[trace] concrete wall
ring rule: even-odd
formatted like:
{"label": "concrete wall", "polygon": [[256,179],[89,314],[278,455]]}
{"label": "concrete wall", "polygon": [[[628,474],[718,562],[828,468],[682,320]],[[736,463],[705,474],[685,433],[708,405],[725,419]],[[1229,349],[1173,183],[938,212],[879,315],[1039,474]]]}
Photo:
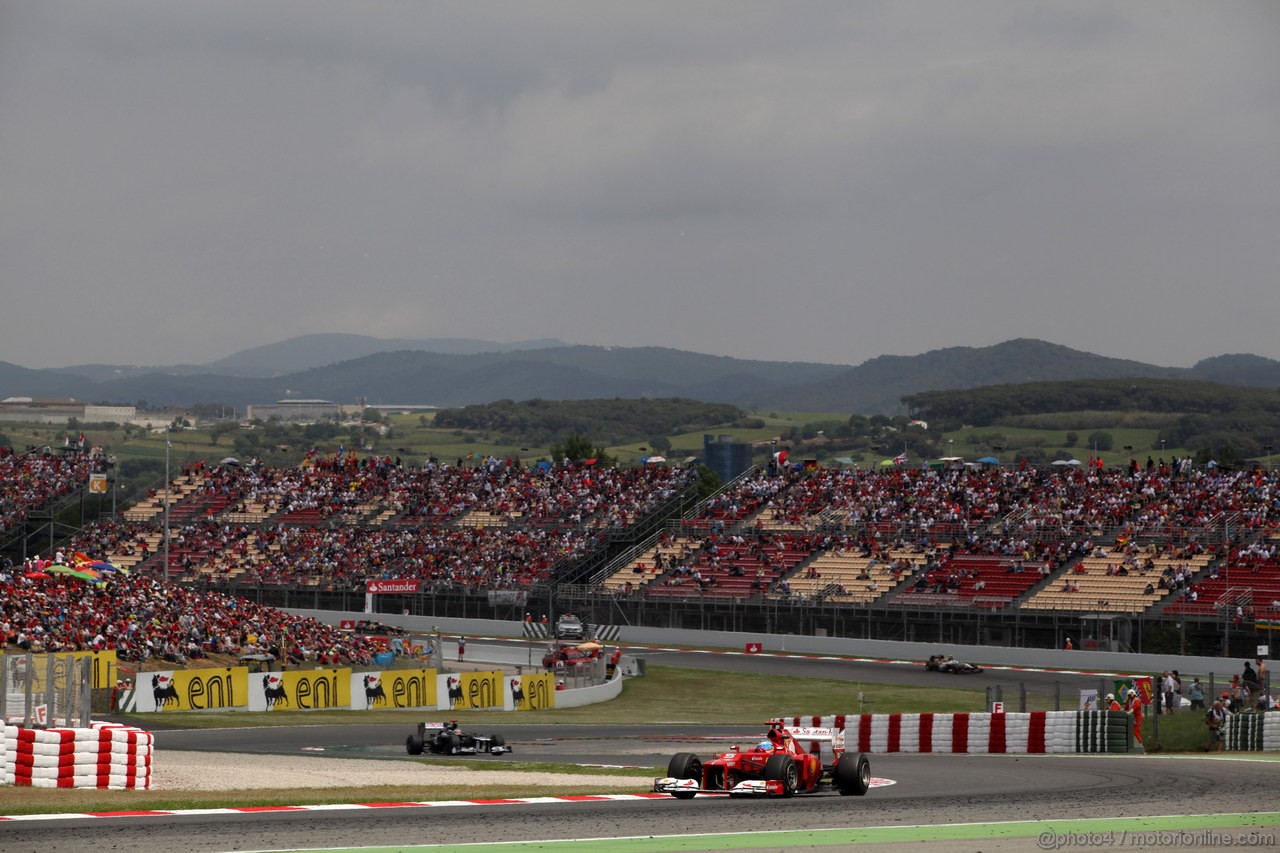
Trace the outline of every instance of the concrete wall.
{"label": "concrete wall", "polygon": [[[1175,669],[1185,678],[1189,675],[1208,676],[1211,672],[1220,681],[1243,671],[1244,659],[1045,649],[910,643],[893,641],[654,628],[622,626],[619,642],[624,645],[687,646],[742,650],[747,643],[762,643],[764,652],[786,652],[921,661],[933,654],[949,654],[961,660],[984,664],[1108,672],[1145,675]],[[336,626],[340,619],[375,618],[387,625],[397,625],[411,631],[425,633],[437,625],[446,636],[460,634],[502,637],[522,637],[522,623],[515,621],[439,618],[308,610],[290,610]],[[1269,660],[1268,670],[1276,670]]]}
{"label": "concrete wall", "polygon": [[609,701],[618,697],[622,691],[623,679],[620,675],[601,684],[588,687],[557,691],[555,695],[556,708],[578,707]]}

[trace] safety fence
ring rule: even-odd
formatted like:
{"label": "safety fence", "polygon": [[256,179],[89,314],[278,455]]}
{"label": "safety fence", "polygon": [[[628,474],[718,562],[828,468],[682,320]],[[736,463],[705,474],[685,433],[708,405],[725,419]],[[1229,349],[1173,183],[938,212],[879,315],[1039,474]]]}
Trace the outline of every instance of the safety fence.
{"label": "safety fence", "polygon": [[93,688],[104,686],[114,669],[115,655],[82,652],[65,654],[4,654],[0,659],[0,716],[6,721],[30,727],[43,727],[57,724],[89,726]]}
{"label": "safety fence", "polygon": [[3,755],[3,783],[16,786],[58,788],[127,789],[151,789],[154,741],[151,733],[129,726],[93,722],[87,727],[35,729],[6,724],[0,720],[0,751]]}
{"label": "safety fence", "polygon": [[[1134,750],[1132,718],[1124,712],[1102,711],[1060,711],[1020,713],[971,713],[867,714],[787,717],[783,721],[798,730],[797,737],[813,751],[821,751],[823,743],[843,743],[846,750],[873,753],[1124,753]],[[808,739],[804,733],[809,730],[821,731],[825,736]]]}

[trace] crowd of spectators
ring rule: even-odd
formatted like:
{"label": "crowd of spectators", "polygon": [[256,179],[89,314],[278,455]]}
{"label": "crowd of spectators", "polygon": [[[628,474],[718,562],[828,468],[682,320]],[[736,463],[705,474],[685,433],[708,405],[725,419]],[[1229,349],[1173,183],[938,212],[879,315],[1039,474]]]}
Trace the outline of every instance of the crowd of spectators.
{"label": "crowd of spectators", "polygon": [[141,664],[156,658],[178,664],[212,654],[271,654],[279,661],[368,664],[380,650],[355,634],[345,633],[312,619],[296,616],[237,597],[207,591],[199,592],[141,575],[114,574],[98,585],[66,576],[34,577],[10,569],[0,571],[0,622],[7,651],[55,652],[115,650],[120,660]]}
{"label": "crowd of spectators", "polygon": [[[196,488],[183,499],[208,508],[206,512],[183,516],[170,529],[168,571],[158,553],[162,519],[99,522],[82,530],[66,548],[105,557],[134,557],[144,573],[219,584],[276,584],[358,589],[370,578],[415,578],[429,591],[517,588],[545,578],[560,563],[581,558],[598,545],[601,529],[628,525],[691,483],[694,470],[656,466],[521,465],[517,459],[487,458],[472,464],[407,465],[395,457],[312,457],[298,467],[278,468],[256,464],[186,465],[181,476]],[[972,579],[955,556],[992,556],[1043,574],[1096,551],[1104,534],[1120,544],[1162,540],[1171,555],[1196,549],[1195,532],[1227,519],[1239,536],[1275,529],[1279,496],[1275,474],[1259,469],[1232,472],[1160,462],[1123,468],[962,467],[936,470],[898,466],[877,470],[769,468],[742,478],[709,500],[697,519],[686,519],[681,529],[696,534],[682,554],[662,554],[658,584],[711,588],[738,571],[760,573],[759,592],[787,593],[785,571],[776,571],[777,553],[847,552],[874,559],[867,571],[887,574],[888,588],[910,567],[920,591],[949,591]],[[33,452],[0,456],[0,520],[8,520],[82,485],[100,461],[88,453]],[[1258,543],[1232,552],[1236,564],[1273,563],[1276,547]],[[1195,594],[1191,572],[1174,569],[1151,582]],[[267,508],[263,522],[230,521],[250,505]],[[472,512],[502,517],[504,525],[466,521]],[[289,522],[299,512],[313,513],[311,524]],[[905,567],[891,553],[920,555]],[[1125,554],[1116,571],[1128,571],[1132,555]],[[375,525],[371,505],[385,512]]]}
{"label": "crowd of spectators", "polygon": [[0,447],[0,536],[24,521],[31,510],[42,508],[62,497],[78,491],[86,486],[90,475],[104,470],[108,460],[98,454],[81,448],[68,446],[59,450],[30,448],[24,452],[16,452],[6,447]]}
{"label": "crowd of spectators", "polygon": [[229,464],[183,472],[191,482],[200,481],[192,498],[219,497],[217,504],[241,512],[259,505],[270,516],[310,513],[320,520],[356,521],[370,506],[391,511],[400,527],[448,523],[475,511],[532,524],[607,527],[628,524],[690,483],[695,473],[691,469],[651,466],[624,468],[578,464],[522,466],[517,458],[488,457],[473,464],[444,464],[431,460],[421,466],[407,465],[399,458],[373,456],[364,459],[311,456],[301,466],[281,468],[252,464]]}
{"label": "crowd of spectators", "polygon": [[1150,467],[1057,469],[988,466],[940,470],[900,467],[887,470],[853,469],[823,469],[799,478],[765,506],[764,520],[807,526],[870,527],[939,539],[993,526],[1003,534],[1031,539],[1095,537],[1106,530],[1113,535],[1161,538],[1179,535],[1229,517],[1248,531],[1275,525],[1280,494],[1274,473],[1262,470],[1229,471],[1162,464]]}

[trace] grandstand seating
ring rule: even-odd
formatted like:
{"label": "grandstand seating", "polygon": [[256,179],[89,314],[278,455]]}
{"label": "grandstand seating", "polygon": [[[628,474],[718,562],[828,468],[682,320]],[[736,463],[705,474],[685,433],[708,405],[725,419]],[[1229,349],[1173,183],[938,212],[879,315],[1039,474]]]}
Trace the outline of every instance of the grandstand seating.
{"label": "grandstand seating", "polygon": [[785,544],[762,544],[751,550],[744,546],[726,545],[711,541],[695,555],[696,560],[667,572],[659,581],[645,588],[645,594],[654,597],[675,597],[746,598],[764,595],[785,575],[808,557],[810,552]]}
{"label": "grandstand seating", "polygon": [[1187,566],[1192,574],[1202,569],[1212,557],[1205,554],[1183,559],[1147,555],[1152,565],[1148,569],[1132,568],[1129,574],[1108,574],[1108,567],[1122,565],[1124,554],[1112,554],[1105,557],[1085,557],[1075,566],[1055,577],[1052,583],[1038,592],[1022,605],[1024,609],[1124,613],[1138,613],[1147,610],[1174,592],[1173,588],[1160,588],[1160,581],[1164,570]]}
{"label": "grandstand seating", "polygon": [[1164,613],[1176,615],[1223,616],[1230,618],[1238,605],[1250,618],[1280,620],[1280,563],[1269,562],[1250,565],[1223,566],[1215,579],[1207,577],[1194,583],[1198,600],[1191,602],[1185,594],[1165,608]]}
{"label": "grandstand seating", "polygon": [[[1232,518],[1232,531],[1262,529],[1276,478],[1264,473],[1196,472],[1178,480],[1163,472],[994,470],[939,472],[897,469],[753,473],[725,487],[696,516],[682,519],[640,555],[599,582],[601,590],[664,597],[819,599],[841,603],[915,607],[936,604],[972,607],[1022,606],[1034,611],[1144,612],[1171,597],[1156,583],[1166,565],[1199,573],[1211,557],[1174,558],[1169,542],[1187,543],[1213,519]],[[430,588],[483,589],[527,585],[546,578],[553,566],[582,557],[603,541],[602,528],[622,530],[692,481],[693,472],[662,469],[518,468],[494,459],[473,467],[405,468],[384,459],[312,460],[296,469],[253,466],[189,470],[172,483],[169,575],[188,580],[358,589],[370,577],[420,577]],[[125,519],[85,530],[76,548],[143,571],[161,573],[163,490],[123,513]],[[1208,614],[1224,590],[1246,590],[1256,612],[1280,597],[1271,580],[1280,570],[1256,564],[1224,569],[1219,583],[1200,579],[1199,602],[1169,601],[1167,611]],[[1136,530],[1163,546],[1152,569],[1108,576],[1105,566],[1125,555],[1077,558],[1119,538],[1127,554]],[[15,475],[31,485],[31,470],[62,476],[71,487],[85,474],[72,458],[26,460]],[[9,517],[50,498],[48,494],[0,483],[0,512]],[[907,562],[897,577],[863,555],[863,546]],[[1025,571],[1008,571],[1018,553]],[[1044,565],[1052,577],[1038,590]]]}
{"label": "grandstand seating", "polygon": [[822,552],[801,567],[790,577],[786,578],[787,589],[773,594],[777,597],[790,597],[846,603],[868,603],[888,594],[903,579],[911,576],[917,571],[920,554],[910,551],[890,551],[886,558],[879,559],[836,550]]}
{"label": "grandstand seating", "polygon": [[1010,556],[996,556],[976,554],[958,554],[949,558],[939,567],[928,572],[899,597],[900,603],[915,605],[934,603],[951,603],[978,607],[1001,608],[1009,605],[1042,580],[1048,564],[1042,561],[1020,559]]}
{"label": "grandstand seating", "polygon": [[680,560],[688,553],[692,553],[696,541],[693,537],[677,535],[669,538],[661,536],[651,551],[647,550],[621,567],[601,581],[603,587],[612,592],[625,591],[628,584],[634,589],[646,585],[666,573],[669,566]]}
{"label": "grandstand seating", "polygon": [[170,495],[169,514],[171,523],[175,523],[175,513],[182,513],[184,517],[189,518],[195,513],[183,502],[199,492],[203,483],[203,478],[186,477],[171,482],[168,489],[163,487],[157,490],[147,498],[124,511],[122,516],[129,521],[145,521],[162,516],[166,494]]}

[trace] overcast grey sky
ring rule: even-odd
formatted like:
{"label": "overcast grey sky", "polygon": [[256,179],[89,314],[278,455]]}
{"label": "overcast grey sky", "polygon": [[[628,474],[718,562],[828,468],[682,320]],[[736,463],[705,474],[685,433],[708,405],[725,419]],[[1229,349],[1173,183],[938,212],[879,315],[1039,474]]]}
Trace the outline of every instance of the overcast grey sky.
{"label": "overcast grey sky", "polygon": [[701,2],[425,2],[0,0],[0,359],[35,368],[89,362],[142,364],[199,363],[304,333],[337,331],[391,337],[559,338],[572,343],[671,347],[739,357],[857,364],[871,357],[1033,337],[1105,355],[1180,367],[1222,352],[1280,356],[1280,4],[1271,0],[1065,2]]}

